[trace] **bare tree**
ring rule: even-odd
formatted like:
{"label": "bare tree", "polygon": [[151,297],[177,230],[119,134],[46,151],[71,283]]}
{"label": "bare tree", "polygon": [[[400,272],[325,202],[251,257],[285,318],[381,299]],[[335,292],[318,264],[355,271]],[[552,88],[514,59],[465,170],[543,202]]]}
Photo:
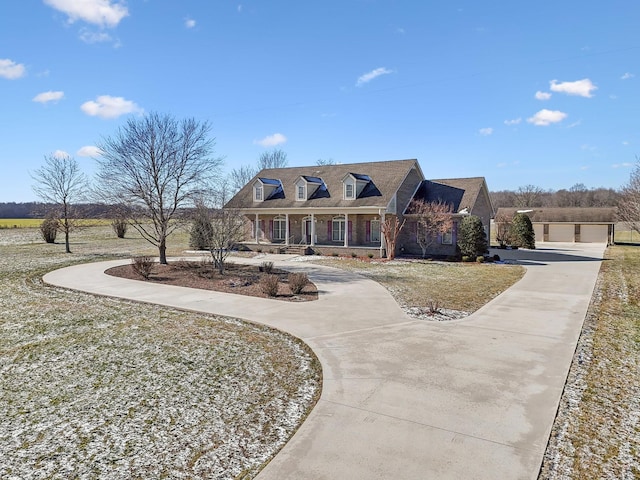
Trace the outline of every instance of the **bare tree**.
{"label": "bare tree", "polygon": [[276,168],[281,168],[286,167],[288,163],[287,158],[287,154],[283,150],[277,149],[270,150],[272,151],[262,153],[258,160],[258,170]]}
{"label": "bare tree", "polygon": [[496,235],[496,239],[502,247],[511,243],[511,228],[513,219],[508,215],[501,213],[495,217],[494,222],[495,229]]}
{"label": "bare tree", "polygon": [[544,192],[542,189],[536,186],[530,184],[523,186],[519,187],[515,194],[516,207],[537,207],[542,206],[541,198]]}
{"label": "bare tree", "polygon": [[255,176],[257,172],[255,168],[251,166],[247,165],[243,165],[238,168],[234,168],[230,174],[229,182],[231,185],[231,190],[235,193],[239,191],[242,188]]}
{"label": "bare tree", "polygon": [[38,183],[32,187],[34,191],[44,202],[54,205],[47,216],[55,220],[58,230],[65,234],[65,253],[71,253],[70,246],[70,234],[79,224],[80,214],[75,204],[85,198],[88,186],[88,181],[84,173],[82,173],[76,160],[69,156],[59,157],[50,155],[45,157],[45,165],[38,169],[32,174],[32,178]]}
{"label": "bare tree", "polygon": [[405,224],[405,219],[400,223],[396,216],[387,216],[381,226],[381,230],[385,240],[386,248],[386,255],[389,260],[395,258],[395,252],[397,239],[401,231]]}
{"label": "bare tree", "polygon": [[321,158],[316,160],[316,165],[321,166],[325,166],[336,165],[336,161],[331,158],[327,159],[321,159]]}
{"label": "bare tree", "polygon": [[433,202],[427,202],[423,200],[412,200],[409,207],[411,214],[416,215],[417,241],[422,250],[423,259],[429,247],[434,244],[438,237],[448,232],[452,226],[452,206],[441,201]]}
{"label": "bare tree", "polygon": [[221,275],[224,274],[225,262],[227,257],[237,245],[245,239],[247,232],[247,222],[245,218],[238,210],[230,209],[225,209],[209,208],[203,203],[199,203],[194,212],[194,221],[191,233],[192,240],[196,237],[211,254],[214,266],[216,267]]}
{"label": "bare tree", "polygon": [[618,218],[622,221],[627,223],[632,230],[640,233],[640,158],[637,158],[637,162],[630,175],[629,182],[621,188],[620,199],[618,203]]}
{"label": "bare tree", "polygon": [[195,199],[212,194],[212,186],[219,177],[222,159],[213,155],[214,140],[210,136],[210,124],[192,119],[177,120],[172,116],[152,113],[143,117],[132,118],[111,137],[106,137],[98,146],[103,153],[98,157],[97,190],[100,198],[108,204],[119,206],[131,225],[149,242],[158,248],[160,263],[166,264],[167,239],[181,224],[183,209],[192,205]]}

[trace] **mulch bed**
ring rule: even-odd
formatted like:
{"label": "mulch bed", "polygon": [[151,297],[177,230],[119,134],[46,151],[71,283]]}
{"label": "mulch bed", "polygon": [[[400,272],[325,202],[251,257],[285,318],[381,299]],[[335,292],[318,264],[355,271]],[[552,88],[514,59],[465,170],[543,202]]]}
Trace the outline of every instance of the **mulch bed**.
{"label": "mulch bed", "polygon": [[[279,300],[296,302],[318,300],[318,294],[317,287],[310,281],[299,295],[293,295],[288,283],[288,272],[274,268],[270,273],[279,277],[279,285],[277,297],[270,297],[264,293],[260,283],[261,278],[268,274],[261,271],[258,266],[230,264],[225,268],[225,273],[221,276],[211,263],[185,261],[181,260],[167,265],[155,265],[153,272],[147,281],[154,283],[187,287],[265,298],[274,298]],[[136,280],[145,281],[143,277],[134,271],[131,265],[125,265],[108,269],[105,273],[118,277]]]}

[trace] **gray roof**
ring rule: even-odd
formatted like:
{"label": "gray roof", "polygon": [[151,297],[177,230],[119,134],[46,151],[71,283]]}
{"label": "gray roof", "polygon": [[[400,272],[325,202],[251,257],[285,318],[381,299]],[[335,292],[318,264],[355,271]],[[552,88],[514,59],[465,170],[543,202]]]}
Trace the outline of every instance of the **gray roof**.
{"label": "gray roof", "polygon": [[[225,205],[226,208],[251,209],[313,207],[317,208],[338,207],[342,208],[355,207],[375,207],[386,208],[412,168],[419,168],[417,159],[386,161],[361,163],[267,169],[262,170]],[[283,189],[282,195],[271,196],[262,202],[253,202],[253,184],[257,178],[279,180]],[[327,189],[313,195],[310,199],[303,201],[296,200],[295,183],[299,177],[321,179]],[[370,179],[368,183],[356,199],[346,201],[343,197],[343,179],[348,173],[361,180]]]}
{"label": "gray roof", "polygon": [[423,181],[415,196],[416,199],[428,202],[442,202],[451,205],[455,213],[466,208],[471,212],[475,204],[485,182],[484,177],[470,177],[464,178],[429,180]]}
{"label": "gray roof", "polygon": [[616,223],[616,207],[595,207],[591,208],[569,207],[545,207],[543,208],[499,208],[496,213],[496,218],[503,215],[509,217],[513,217],[518,211],[522,211],[528,215],[532,222],[537,223]]}

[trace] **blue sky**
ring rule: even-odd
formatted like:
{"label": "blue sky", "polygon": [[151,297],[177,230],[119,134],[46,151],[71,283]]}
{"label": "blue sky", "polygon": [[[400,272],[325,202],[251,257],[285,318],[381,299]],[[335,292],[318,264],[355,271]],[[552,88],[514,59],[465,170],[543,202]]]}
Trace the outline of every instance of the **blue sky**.
{"label": "blue sky", "polygon": [[112,133],[131,116],[153,111],[209,121],[226,169],[254,163],[263,151],[278,147],[287,153],[290,166],[310,165],[320,158],[342,163],[417,158],[427,178],[485,176],[491,190],[512,189],[531,183],[545,189],[568,188],[576,183],[616,188],[625,183],[640,151],[640,42],[636,31],[640,22],[640,4],[634,0],[601,2],[567,1],[516,2],[361,0],[288,1],[156,0],[8,0],[0,4],[0,161],[4,174],[0,189],[0,201],[35,201],[30,173],[43,164],[44,155],[66,153],[77,159],[86,173],[93,174],[96,142]]}

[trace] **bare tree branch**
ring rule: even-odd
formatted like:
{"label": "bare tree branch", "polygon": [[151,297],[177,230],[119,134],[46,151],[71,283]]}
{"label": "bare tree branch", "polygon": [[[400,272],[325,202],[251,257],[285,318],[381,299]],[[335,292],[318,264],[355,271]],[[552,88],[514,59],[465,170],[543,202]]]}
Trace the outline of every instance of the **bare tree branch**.
{"label": "bare tree branch", "polygon": [[70,232],[79,226],[78,220],[82,216],[74,205],[86,198],[88,183],[87,177],[82,173],[76,160],[69,156],[61,157],[50,155],[45,157],[45,165],[35,171],[31,176],[37,182],[33,187],[34,191],[43,201],[54,205],[54,209],[48,212],[48,216],[57,222],[57,229],[65,234],[65,247],[66,253],[71,253],[70,246]]}
{"label": "bare tree branch", "polygon": [[100,198],[108,204],[120,206],[120,211],[127,217],[130,224],[148,241],[159,249],[160,263],[166,263],[166,247],[167,237],[180,226],[184,219],[181,211],[186,207],[193,205],[196,199],[212,194],[214,184],[220,177],[221,158],[213,156],[214,139],[209,138],[211,128],[209,124],[191,119],[177,120],[171,116],[152,113],[142,118],[132,118],[112,136],[104,138],[99,147],[103,154],[98,158],[97,189]]}

